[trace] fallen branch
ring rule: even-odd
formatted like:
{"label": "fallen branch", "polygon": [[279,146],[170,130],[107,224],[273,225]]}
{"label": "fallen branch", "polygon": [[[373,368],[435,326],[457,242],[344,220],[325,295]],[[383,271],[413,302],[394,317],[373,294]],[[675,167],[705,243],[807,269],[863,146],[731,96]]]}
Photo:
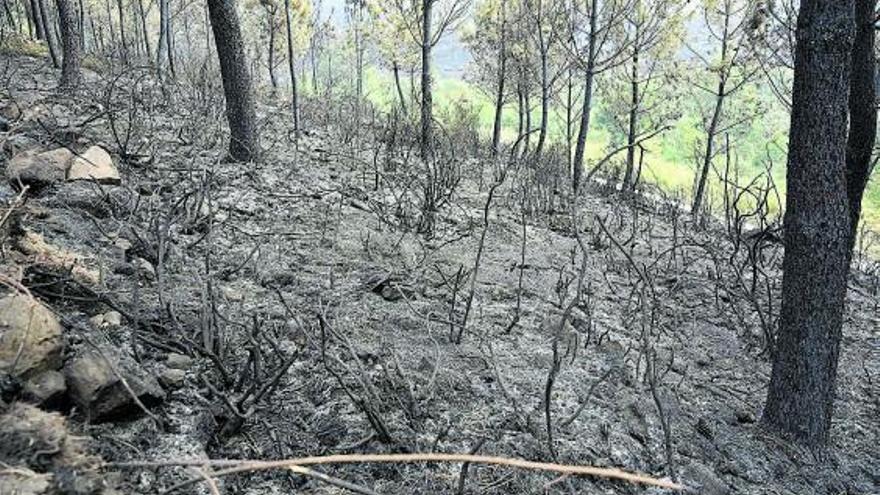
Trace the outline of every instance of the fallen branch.
{"label": "fallen branch", "polygon": [[[656,478],[641,474],[629,472],[614,468],[602,468],[598,467],[539,462],[520,459],[480,455],[431,453],[420,453],[416,454],[361,454],[318,456],[272,461],[233,460],[150,461],[106,464],[102,467],[115,469],[130,468],[152,468],[182,466],[206,466],[226,468],[210,473],[215,478],[237,474],[282,469],[297,469],[293,466],[364,463],[434,463],[439,462],[495,465],[534,471],[552,472],[562,475],[572,475],[587,476],[623,481],[673,490],[682,490],[683,486],[668,480]],[[178,484],[165,491],[165,495],[200,482],[203,478],[197,477]]]}

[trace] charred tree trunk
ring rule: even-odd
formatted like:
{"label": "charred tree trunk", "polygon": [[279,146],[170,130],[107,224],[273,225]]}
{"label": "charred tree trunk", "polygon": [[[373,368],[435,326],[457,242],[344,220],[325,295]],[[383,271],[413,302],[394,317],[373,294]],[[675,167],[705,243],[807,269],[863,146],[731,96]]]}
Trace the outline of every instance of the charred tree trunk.
{"label": "charred tree trunk", "polygon": [[30,12],[33,22],[35,30],[35,35],[37,40],[45,39],[45,33],[42,20],[41,11],[37,0],[30,0]]}
{"label": "charred tree trunk", "polygon": [[77,14],[71,0],[56,0],[56,5],[59,16],[59,21],[61,32],[61,41],[63,53],[62,72],[60,82],[61,88],[75,88],[80,82],[81,78],[80,33],[77,20]]}
{"label": "charred tree trunk", "polygon": [[546,47],[542,46],[540,55],[541,59],[541,117],[538,141],[535,153],[539,158],[543,152],[547,136],[549,117],[549,104],[550,96],[548,62],[549,54]]}
{"label": "charred tree trunk", "polygon": [[278,86],[278,82],[275,70],[275,16],[276,12],[274,6],[267,12],[268,20],[269,37],[268,56],[268,66],[270,77],[270,81],[274,91]]}
{"label": "charred tree trunk", "polygon": [[[706,136],[706,144],[701,168],[697,180],[696,188],[691,209],[692,218],[696,224],[700,218],[706,189],[706,185],[713,158],[715,153],[715,139],[722,116],[725,99],[727,95],[727,81],[731,69],[723,66],[719,71],[715,105],[712,117],[710,121]],[[721,60],[726,61],[728,57],[730,38],[730,12],[726,11],[724,15],[723,31],[720,39],[721,43]]]}
{"label": "charred tree trunk", "polygon": [[625,195],[632,191],[635,187],[634,179],[636,162],[635,157],[636,149],[636,138],[638,131],[638,122],[640,102],[639,65],[640,55],[639,32],[639,26],[635,25],[635,40],[633,44],[633,50],[630,87],[631,99],[630,104],[627,134],[627,145],[626,166],[621,191]]}
{"label": "charred tree trunk", "polygon": [[119,23],[119,29],[121,48],[122,58],[123,64],[128,64],[129,59],[128,54],[128,46],[125,28],[125,22],[124,13],[123,0],[116,0],[117,11]]}
{"label": "charred tree trunk", "polygon": [[423,159],[427,159],[431,156],[433,149],[433,110],[431,68],[431,53],[432,47],[431,32],[432,10],[434,0],[422,0],[422,37],[421,46],[422,52],[421,85],[421,154]]}
{"label": "charred tree trunk", "polygon": [[299,114],[298,95],[297,78],[295,68],[295,63],[293,47],[292,21],[290,9],[290,0],[283,0],[285,5],[287,44],[288,65],[291,79],[292,114],[293,118],[294,130],[299,131]]}
{"label": "charred tree trunk", "polygon": [[207,0],[209,14],[222,76],[226,105],[226,111],[230,132],[229,156],[234,160],[244,162],[258,160],[260,151],[252,83],[244,48],[244,44],[234,0]]}
{"label": "charred tree trunk", "polygon": [[877,0],[856,0],[856,37],[852,55],[852,62],[849,105],[849,133],[846,156],[848,193],[851,227],[850,251],[855,245],[861,214],[863,196],[871,171],[871,160],[877,132],[877,115],[875,40],[874,14]]}
{"label": "charred tree trunk", "polygon": [[827,443],[832,418],[848,271],[851,224],[846,176],[846,153],[851,64],[854,35],[854,4],[852,0],[802,0],[798,17],[787,180],[788,187],[784,225],[785,256],[784,260],[781,317],[770,384],[762,421],[769,429],[816,448]]}
{"label": "charred tree trunk", "polygon": [[169,15],[168,8],[168,4],[169,0],[159,0],[159,13],[160,17],[159,22],[159,34],[156,58],[157,72],[161,78],[166,59],[166,54],[168,42],[168,29],[167,24]]}
{"label": "charred tree trunk", "polygon": [[581,114],[581,120],[578,134],[573,162],[573,189],[578,192],[583,172],[586,141],[590,124],[590,115],[592,108],[593,84],[595,76],[595,69],[597,36],[598,0],[591,0],[589,23],[588,57],[585,71],[584,98]]}
{"label": "charred tree trunk", "polygon": [[505,2],[501,2],[501,9],[500,44],[499,48],[498,67],[494,117],[493,121],[492,156],[497,157],[500,151],[504,97],[506,76],[507,56],[506,39],[507,35]]}
{"label": "charred tree trunk", "polygon": [[149,36],[147,28],[147,13],[143,5],[142,0],[136,0],[141,24],[141,29],[143,36],[143,41],[146,54],[148,62],[152,59],[152,48],[150,43]]}
{"label": "charred tree trunk", "polygon": [[43,29],[44,36],[48,46],[50,57],[55,68],[61,68],[61,63],[60,58],[55,44],[54,37],[49,19],[49,15],[47,11],[47,6],[45,0],[37,0],[37,3],[40,14],[40,18]]}
{"label": "charred tree trunk", "polygon": [[400,106],[401,111],[405,116],[407,112],[406,106],[406,102],[403,91],[400,78],[400,68],[398,62],[395,60],[393,63],[393,73],[395,84]]}

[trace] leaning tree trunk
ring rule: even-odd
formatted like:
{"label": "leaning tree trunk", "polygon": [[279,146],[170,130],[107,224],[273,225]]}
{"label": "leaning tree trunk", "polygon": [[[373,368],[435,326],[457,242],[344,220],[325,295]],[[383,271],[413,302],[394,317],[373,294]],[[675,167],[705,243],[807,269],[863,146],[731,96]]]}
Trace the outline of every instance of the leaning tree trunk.
{"label": "leaning tree trunk", "polygon": [[395,60],[393,63],[393,74],[398,97],[400,106],[401,113],[405,116],[407,112],[406,107],[406,102],[402,88],[400,77],[400,68],[398,62]]}
{"label": "leaning tree trunk", "polygon": [[851,234],[850,251],[855,245],[861,214],[861,207],[864,191],[871,173],[871,160],[877,132],[876,85],[875,87],[876,65],[874,51],[875,40],[874,13],[877,0],[856,0],[856,38],[852,56],[849,108],[850,127],[846,155],[848,192],[851,226]]}
{"label": "leaning tree trunk", "polygon": [[80,33],[75,10],[71,0],[56,0],[56,5],[58,10],[61,33],[61,41],[63,53],[62,71],[60,83],[60,86],[64,88],[71,88],[76,87],[79,83],[81,78]]}
{"label": "leaning tree trunk", "polygon": [[802,0],[796,32],[795,74],[794,78],[787,178],[787,192],[784,235],[785,251],[780,325],[768,394],[762,420],[768,428],[813,447],[827,443],[832,418],[847,281],[851,227],[846,178],[847,113],[854,31],[854,0]]}
{"label": "leaning tree trunk", "polygon": [[421,106],[421,157],[426,160],[432,154],[433,144],[433,110],[431,70],[431,28],[433,0],[422,0],[422,39],[421,43],[422,53],[421,82],[422,97]]}
{"label": "leaning tree trunk", "polygon": [[55,43],[49,18],[47,11],[47,6],[45,0],[37,0],[37,4],[40,12],[40,18],[43,28],[44,35],[49,49],[50,57],[55,68],[60,68],[61,66],[60,60]]}
{"label": "leaning tree trunk", "polygon": [[45,38],[44,30],[39,6],[36,0],[29,0],[31,17],[34,25],[36,38],[37,40],[41,40]]}
{"label": "leaning tree trunk", "polygon": [[251,78],[245,53],[244,44],[234,0],[208,0],[209,15],[220,65],[226,103],[226,113],[230,130],[229,154],[232,159],[244,162],[258,160],[260,150],[254,99]]}
{"label": "leaning tree trunk", "polygon": [[297,78],[295,70],[295,63],[293,47],[292,22],[290,8],[290,0],[283,0],[285,5],[287,40],[287,47],[288,63],[291,81],[291,89],[293,122],[295,131],[299,131],[299,114],[298,95]]}

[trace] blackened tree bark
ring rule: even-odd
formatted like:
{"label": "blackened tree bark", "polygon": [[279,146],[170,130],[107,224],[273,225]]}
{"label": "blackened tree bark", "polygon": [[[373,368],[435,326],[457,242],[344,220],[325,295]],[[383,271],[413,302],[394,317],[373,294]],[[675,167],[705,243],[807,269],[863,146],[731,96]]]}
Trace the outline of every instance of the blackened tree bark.
{"label": "blackened tree bark", "polygon": [[405,116],[407,112],[406,106],[406,102],[402,88],[400,77],[400,68],[399,63],[395,60],[393,63],[393,74],[399,102],[401,111]]}
{"label": "blackened tree bark", "polygon": [[288,65],[290,74],[291,82],[292,111],[293,117],[294,130],[299,130],[299,114],[298,95],[297,78],[295,70],[295,63],[293,47],[292,21],[290,9],[290,0],[283,0],[285,4],[287,44]]}
{"label": "blackened tree bark", "polygon": [[159,34],[157,52],[157,73],[161,77],[167,57],[167,50],[170,45],[169,40],[169,31],[170,11],[169,0],[159,0]]}
{"label": "blackened tree bark", "polygon": [[77,86],[81,79],[81,59],[80,52],[81,44],[80,40],[81,34],[77,17],[76,10],[71,0],[56,0],[56,6],[58,10],[63,56],[60,84],[61,88],[72,88]]}
{"label": "blackened tree bark", "polygon": [[706,133],[706,141],[702,164],[697,179],[696,188],[691,208],[692,216],[695,222],[700,218],[706,189],[707,181],[715,153],[715,139],[718,133],[718,128],[721,120],[727,93],[727,85],[731,67],[727,62],[729,54],[731,39],[731,12],[729,4],[725,4],[726,8],[723,15],[723,29],[720,37],[721,49],[721,60],[725,61],[718,72],[718,78],[714,109]]}
{"label": "blackened tree bark", "polygon": [[45,36],[41,17],[40,10],[37,0],[30,0],[30,14],[34,25],[36,38],[38,40],[44,39]]}
{"label": "blackened tree bark", "polygon": [[136,0],[139,16],[143,38],[144,47],[146,51],[146,55],[148,61],[152,59],[152,48],[150,43],[148,31],[147,26],[147,12],[143,5],[142,0]]}
{"label": "blackened tree bark", "polygon": [[497,85],[493,126],[492,149],[492,156],[496,157],[500,150],[500,141],[501,137],[504,97],[506,76],[507,54],[506,42],[507,34],[507,30],[505,2],[501,2],[501,9],[500,13],[501,17]]}
{"label": "blackened tree bark", "polygon": [[278,87],[278,79],[275,71],[276,67],[275,57],[276,35],[276,22],[277,6],[270,0],[262,0],[261,2],[266,12],[266,21],[269,38],[267,49],[267,63],[273,92],[273,96]]}
{"label": "blackened tree bark", "polygon": [[50,57],[55,68],[61,68],[60,58],[57,52],[57,50],[52,32],[51,24],[49,21],[49,17],[45,0],[37,0],[37,5],[39,10],[41,23],[43,27],[44,36],[48,46]]}
{"label": "blackened tree bark", "polygon": [[[635,32],[633,46],[630,87],[630,97],[631,97],[628,121],[626,165],[621,190],[624,195],[628,194],[636,187],[635,174],[635,165],[636,137],[638,130],[638,123],[640,99],[640,73],[639,69],[641,46],[640,37],[640,25],[636,22],[634,25]],[[634,8],[639,9],[639,4],[637,0]]]}
{"label": "blackened tree bark", "polygon": [[875,43],[874,11],[878,0],[856,0],[856,37],[852,55],[852,63],[849,106],[850,126],[846,156],[848,193],[851,225],[851,237],[850,250],[855,245],[861,214],[862,199],[871,171],[871,159],[877,131],[877,101],[875,81],[876,67],[874,47]]}
{"label": "blackened tree bark", "polygon": [[768,428],[805,444],[818,447],[826,443],[832,418],[850,253],[851,226],[846,169],[848,110],[852,52],[854,40],[854,0],[802,0],[798,20],[787,180],[788,189],[784,225],[785,254],[780,325],[770,384],[762,421]]}
{"label": "blackened tree bark", "polygon": [[590,115],[592,108],[593,84],[595,76],[597,37],[598,0],[591,0],[589,23],[589,30],[588,49],[585,73],[583,104],[581,111],[581,120],[577,138],[573,163],[573,188],[576,192],[579,188],[583,172],[586,141],[590,125]]}
{"label": "blackened tree bark", "polygon": [[425,160],[432,154],[433,146],[433,110],[431,66],[432,41],[431,37],[432,23],[432,10],[435,0],[422,0],[422,33],[421,47],[422,51],[421,84],[422,97],[421,106],[421,155]]}
{"label": "blackened tree bark", "polygon": [[251,77],[248,67],[241,30],[234,0],[208,0],[209,15],[220,65],[226,103],[226,111],[231,137],[228,153],[233,160],[245,162],[258,160],[260,151],[258,131]]}
{"label": "blackened tree bark", "polygon": [[129,59],[127,38],[125,28],[125,22],[123,0],[116,0],[117,11],[119,23],[119,30],[121,46],[122,60],[124,64],[128,64]]}

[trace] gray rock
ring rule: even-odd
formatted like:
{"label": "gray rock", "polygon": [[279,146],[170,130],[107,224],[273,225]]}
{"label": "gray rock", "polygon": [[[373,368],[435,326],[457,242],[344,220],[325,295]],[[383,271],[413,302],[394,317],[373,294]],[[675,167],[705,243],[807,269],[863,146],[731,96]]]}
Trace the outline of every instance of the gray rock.
{"label": "gray rock", "polygon": [[159,376],[160,383],[167,389],[176,389],[181,387],[185,384],[186,374],[185,370],[175,369],[169,369],[164,370]]}
{"label": "gray rock", "polygon": [[67,391],[67,389],[64,377],[60,372],[52,370],[44,372],[26,381],[23,388],[24,398],[28,401],[46,409],[54,409],[59,408],[63,404]]}
{"label": "gray rock", "polygon": [[186,371],[191,368],[194,362],[192,358],[188,356],[180,354],[174,353],[170,353],[166,359],[166,366],[171,369],[182,370]]}
{"label": "gray rock", "polygon": [[[91,421],[102,422],[123,419],[128,416],[139,413],[140,409],[132,397],[132,392],[147,408],[164,400],[165,394],[156,379],[147,373],[132,360],[123,357],[109,349],[105,349],[102,353],[90,353],[77,357],[64,367],[64,371],[72,399],[85,413]],[[127,390],[121,379],[120,375],[132,390]],[[113,359],[112,366],[106,359]]]}
{"label": "gray rock", "polygon": [[120,313],[115,311],[110,311],[106,313],[96,315],[90,319],[90,323],[96,328],[117,328],[121,326],[122,322],[122,317]]}
{"label": "gray rock", "polygon": [[121,180],[117,169],[111,157],[108,152],[99,146],[92,146],[82,154],[74,158],[67,173],[67,181],[86,180],[90,180],[104,184],[120,184]]}
{"label": "gray rock", "polygon": [[64,343],[61,326],[52,312],[35,299],[24,295],[14,294],[0,299],[0,370],[22,378],[29,378],[45,371],[58,369],[61,365]]}
{"label": "gray rock", "polygon": [[136,268],[137,272],[141,274],[145,279],[150,280],[155,280],[156,276],[156,272],[155,269],[151,263],[143,258],[137,257],[132,260],[132,262]]}
{"label": "gray rock", "polygon": [[8,132],[10,129],[10,125],[8,120],[1,115],[0,116],[0,132]]}
{"label": "gray rock", "polygon": [[7,179],[14,185],[20,183],[37,187],[42,187],[63,181],[66,175],[67,169],[74,155],[71,151],[65,148],[59,148],[54,150],[38,153],[27,151],[19,154],[10,159],[6,166]]}

